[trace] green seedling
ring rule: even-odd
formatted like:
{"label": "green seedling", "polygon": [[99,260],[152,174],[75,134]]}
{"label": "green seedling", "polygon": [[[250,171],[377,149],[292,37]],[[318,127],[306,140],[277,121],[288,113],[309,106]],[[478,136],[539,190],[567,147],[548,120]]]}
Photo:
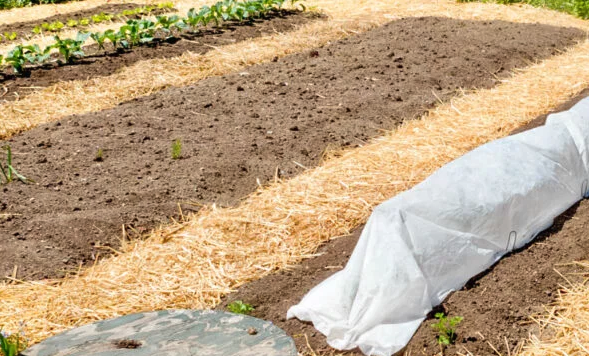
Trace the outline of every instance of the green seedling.
{"label": "green seedling", "polygon": [[32,31],[33,33],[39,35],[37,34],[41,34],[42,31],[41,26],[38,25],[34,27]]}
{"label": "green seedling", "polygon": [[247,303],[242,302],[241,300],[238,300],[228,304],[227,308],[230,312],[238,314],[243,314],[245,315],[252,314],[250,313],[256,309],[251,305]]}
{"label": "green seedling", "polygon": [[103,152],[102,148],[99,148],[95,156],[94,161],[98,162],[102,162],[104,160],[103,156]]}
{"label": "green seedling", "polygon": [[[0,163],[0,171],[4,177],[5,185],[17,179],[25,184],[33,182],[32,180],[25,177],[18,173],[14,167],[12,161],[12,154],[10,145],[6,145],[1,148],[6,151],[6,160],[5,164]],[[2,340],[6,341],[7,340],[4,336]]]}
{"label": "green seedling", "polygon": [[101,32],[95,32],[97,33],[92,33],[90,34],[90,38],[96,42],[99,48],[99,49],[104,50],[106,50],[105,49],[104,45],[107,38],[105,33]]}
{"label": "green seedling", "polygon": [[172,159],[176,160],[181,158],[182,156],[182,144],[180,139],[176,139],[172,144],[171,151],[172,151],[171,156],[172,154]]}
{"label": "green seedling", "polygon": [[173,9],[174,7],[174,3],[172,2],[165,2],[157,4],[157,8],[160,9]]}
{"label": "green seedling", "polygon": [[16,75],[20,75],[24,73],[24,65],[28,62],[33,64],[37,63],[41,63],[45,61],[49,58],[49,53],[51,49],[51,46],[41,50],[38,45],[32,45],[26,46],[18,45],[11,50],[4,58],[5,63],[11,65]]}
{"label": "green seedling", "polygon": [[47,29],[52,32],[57,32],[61,31],[64,27],[65,25],[60,21],[56,21],[49,24]]}
{"label": "green seedling", "polygon": [[115,49],[116,49],[118,43],[120,43],[122,39],[123,41],[124,35],[120,31],[116,32],[115,31],[111,29],[104,32],[104,37],[110,41]]}
{"label": "green seedling", "polygon": [[80,27],[81,26],[85,26],[83,27],[89,26],[90,22],[90,19],[86,18],[83,18],[79,20]]}
{"label": "green seedling", "polygon": [[158,16],[156,17],[157,21],[157,25],[162,31],[168,35],[168,38],[172,33],[173,29],[178,27],[176,25],[183,22],[180,22],[180,18],[175,15],[170,17],[166,16]]}
{"label": "green seedling", "polygon": [[79,24],[80,23],[76,20],[72,19],[68,19],[66,23],[67,26],[71,28],[77,27]]}
{"label": "green seedling", "polygon": [[91,34],[87,33],[78,32],[76,39],[62,39],[58,36],[54,36],[56,43],[52,46],[57,49],[64,58],[66,63],[72,63],[76,59],[84,56],[84,51],[83,53],[82,47]]}
{"label": "green seedling", "polygon": [[435,318],[439,321],[431,325],[433,329],[437,332],[437,341],[439,345],[443,348],[455,342],[457,336],[456,332],[456,328],[463,319],[463,317],[457,316],[448,319],[444,313],[435,313]]}
{"label": "green seedling", "polygon": [[9,41],[13,41],[17,39],[17,33],[15,32],[4,32],[4,39]]}

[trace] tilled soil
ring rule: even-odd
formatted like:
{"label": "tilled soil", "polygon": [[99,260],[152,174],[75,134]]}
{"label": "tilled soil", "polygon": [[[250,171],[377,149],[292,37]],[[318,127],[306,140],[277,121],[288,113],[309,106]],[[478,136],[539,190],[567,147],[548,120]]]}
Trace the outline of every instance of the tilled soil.
{"label": "tilled soil", "polygon": [[225,22],[218,29],[210,26],[195,33],[185,32],[167,40],[158,40],[149,45],[139,46],[129,50],[114,50],[109,42],[105,46],[105,50],[99,49],[97,45],[93,45],[84,47],[85,56],[72,64],[64,64],[57,60],[58,55],[54,56],[53,61],[39,67],[32,68],[23,76],[15,76],[10,68],[0,73],[0,103],[21,99],[40,89],[63,81],[84,80],[110,75],[137,62],[151,59],[176,57],[188,52],[203,54],[217,47],[267,35],[279,32],[288,32],[305,23],[324,18],[321,14],[317,13],[284,10],[273,12],[264,18],[241,23],[231,21]]}
{"label": "tilled soil", "polygon": [[[129,231],[147,231],[176,213],[180,205],[185,212],[198,210],[198,203],[231,205],[277,175],[289,177],[317,164],[326,148],[358,145],[407,119],[418,117],[440,99],[448,100],[458,88],[490,87],[514,68],[553,54],[583,38],[583,31],[532,24],[518,24],[503,22],[479,22],[430,17],[401,19],[361,35],[229,75],[204,80],[191,87],[173,88],[101,112],[66,118],[60,122],[41,126],[13,138],[8,143],[13,147],[15,167],[24,175],[37,181],[33,186],[15,183],[4,186],[0,198],[0,234],[3,238],[0,248],[0,273],[7,276],[18,265],[17,276],[24,279],[62,276],[61,270],[91,261],[101,245],[118,246],[123,223]],[[178,138],[182,143],[182,159],[171,159],[171,143]],[[99,149],[103,152],[102,159],[97,159]]]}
{"label": "tilled soil", "polygon": [[[557,296],[556,288],[565,282],[556,270],[564,274],[575,272],[574,266],[563,266],[572,262],[589,258],[589,240],[584,237],[589,226],[589,201],[584,200],[558,217],[552,227],[541,234],[529,245],[505,257],[489,270],[471,280],[463,289],[452,294],[430,316],[421,326],[405,350],[405,355],[434,355],[440,352],[435,333],[430,325],[434,322],[432,315],[437,311],[443,311],[452,316],[461,316],[465,318],[457,329],[458,337],[456,344],[446,350],[447,355],[471,353],[478,356],[498,354],[493,348],[503,355],[514,354],[517,347],[533,333],[538,333],[537,324],[530,319],[530,315],[541,314],[544,310],[543,306],[552,303]],[[309,351],[309,345],[314,352],[331,350],[327,344],[323,335],[315,330],[311,324],[294,319],[285,321],[288,308],[298,303],[309,290],[345,266],[358,240],[363,227],[359,227],[352,235],[333,240],[320,248],[321,256],[308,260],[289,271],[283,271],[245,285],[230,295],[218,308],[223,309],[232,301],[241,300],[254,306],[253,316],[272,321],[292,336],[301,352]],[[543,115],[514,133],[543,125],[547,115]],[[585,91],[576,98],[558,108],[555,112],[566,110],[579,100],[589,95],[589,91]],[[351,356],[361,356],[360,352],[356,350],[345,353]],[[568,276],[568,280],[574,280],[575,276]]]}
{"label": "tilled soil", "polygon": [[[123,4],[105,4],[92,8],[70,13],[58,14],[39,20],[13,23],[0,25],[0,33],[4,34],[6,32],[10,33],[15,32],[17,35],[17,40],[15,42],[31,37],[35,36],[32,32],[33,28],[40,25],[45,22],[49,23],[59,21],[65,24],[70,19],[78,21],[84,18],[89,18],[93,15],[102,13],[115,15],[120,13],[125,10],[129,10],[141,7],[143,5],[131,3],[127,3]],[[149,16],[174,11],[169,9],[155,9]],[[55,34],[59,35],[59,33],[52,33],[50,32],[45,34],[50,36]],[[130,18],[139,18],[140,16],[127,17]]]}

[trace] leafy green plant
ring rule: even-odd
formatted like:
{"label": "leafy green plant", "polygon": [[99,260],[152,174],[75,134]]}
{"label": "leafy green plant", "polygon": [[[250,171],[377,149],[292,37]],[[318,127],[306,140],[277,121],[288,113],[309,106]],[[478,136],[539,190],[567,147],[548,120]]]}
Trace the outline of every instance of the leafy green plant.
{"label": "leafy green plant", "polygon": [[180,21],[179,17],[175,15],[169,17],[167,16],[158,16],[156,17],[157,21],[157,25],[162,31],[168,35],[172,33],[173,29],[176,28]]}
{"label": "leafy green plant", "polygon": [[78,32],[76,39],[61,39],[58,35],[54,36],[56,43],[52,46],[57,49],[64,58],[66,63],[72,63],[76,59],[84,56],[84,52],[81,48],[90,35],[89,33]]}
{"label": "leafy green plant", "polygon": [[456,328],[463,319],[463,317],[457,316],[449,318],[443,313],[436,313],[435,318],[439,321],[431,325],[433,329],[437,332],[437,339],[438,343],[442,348],[451,344],[454,344],[457,336],[456,332]]}
{"label": "leafy green plant", "polygon": [[238,314],[243,314],[247,315],[256,309],[253,306],[240,300],[238,300],[228,304],[227,308],[230,312]]}
{"label": "leafy green plant", "polygon": [[[24,183],[29,183],[34,181],[25,177],[18,173],[14,167],[12,161],[12,153],[10,145],[6,145],[1,148],[6,151],[6,161],[3,165],[0,161],[0,171],[3,175],[5,184],[7,184],[17,179]],[[3,335],[3,339],[0,339],[3,344],[6,339]]]}
{"label": "leafy green plant", "polygon": [[72,19],[68,19],[66,23],[66,27],[67,26],[71,28],[76,27],[80,24],[79,23],[77,20]]}
{"label": "leafy green plant", "polygon": [[61,31],[64,27],[65,25],[60,21],[56,21],[46,25],[48,31],[53,32],[57,32]]}
{"label": "leafy green plant", "polygon": [[79,24],[84,27],[89,26],[90,22],[90,19],[87,18],[83,18],[79,20]]}
{"label": "leafy green plant", "polygon": [[17,33],[15,32],[4,32],[4,36],[3,36],[5,40],[9,41],[13,41],[17,39]]}
{"label": "leafy green plant", "polygon": [[31,45],[27,46],[17,45],[4,57],[4,61],[8,64],[11,65],[14,71],[18,75],[24,74],[24,65],[28,62],[33,64],[36,63],[41,63],[48,59],[51,47],[46,48],[45,50],[41,50],[38,45]]}
{"label": "leafy green plant", "polygon": [[182,144],[180,139],[176,139],[172,144],[171,150],[172,154],[171,152],[172,159],[176,160],[181,158],[182,156]]}
{"label": "leafy green plant", "polygon": [[90,38],[94,40],[97,44],[99,48],[99,49],[104,50],[106,50],[105,49],[104,45],[107,38],[106,32],[96,32],[94,33],[90,33]]}

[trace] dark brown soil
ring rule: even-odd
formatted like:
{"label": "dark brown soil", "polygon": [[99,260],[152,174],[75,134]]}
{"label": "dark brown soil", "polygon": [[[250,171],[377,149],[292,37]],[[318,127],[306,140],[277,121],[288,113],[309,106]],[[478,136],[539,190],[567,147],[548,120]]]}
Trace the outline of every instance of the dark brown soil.
{"label": "dark brown soil", "polygon": [[[51,22],[60,21],[65,24],[69,19],[78,20],[85,18],[89,18],[93,15],[102,13],[115,15],[120,13],[125,10],[129,10],[141,7],[143,5],[131,3],[124,4],[106,4],[96,7],[76,12],[62,14],[58,14],[39,20],[6,24],[0,25],[0,33],[10,32],[9,33],[15,32],[17,35],[17,41],[34,36],[32,32],[33,28],[44,22],[51,23]],[[172,11],[168,9],[163,10],[155,9],[150,15],[154,15]],[[47,35],[53,35],[53,33],[47,33]]]}
{"label": "dark brown soil", "polygon": [[[298,164],[311,167],[317,164],[326,147],[356,145],[408,119],[417,117],[441,99],[448,100],[458,88],[490,87],[511,69],[551,55],[583,37],[582,31],[532,24],[462,21],[444,18],[411,18],[393,22],[365,34],[333,43],[328,46],[249,68],[238,73],[204,80],[191,87],[173,88],[101,112],[66,118],[60,122],[41,126],[11,139],[16,167],[22,174],[35,180],[35,186],[15,183],[4,186],[0,198],[0,236],[4,237],[0,249],[0,273],[9,275],[18,264],[18,277],[28,279],[60,276],[60,270],[91,261],[102,244],[117,247],[123,224],[138,231],[147,231],[176,213],[180,204],[185,212],[198,210],[198,206],[187,202],[231,205],[254,190],[258,181],[264,184],[277,175],[288,177],[302,171]],[[182,141],[182,160],[171,159],[171,143],[178,138]],[[95,160],[99,149],[103,149],[103,161]]]}
{"label": "dark brown soil", "polygon": [[[537,332],[537,326],[528,316],[544,312],[543,306],[553,302],[557,294],[556,289],[565,280],[554,270],[555,266],[562,273],[574,272],[573,266],[556,266],[589,258],[589,240],[584,238],[589,224],[589,201],[584,200],[561,215],[552,227],[541,234],[528,246],[503,258],[491,269],[469,281],[466,287],[452,294],[436,311],[443,311],[453,316],[463,316],[464,320],[458,328],[458,339],[455,345],[448,348],[446,355],[453,355],[457,353],[468,354],[467,350],[475,355],[497,355],[492,346],[503,355],[508,355],[507,344],[512,354],[521,341],[528,338],[530,332]],[[330,351],[323,335],[315,330],[310,323],[301,322],[295,319],[284,320],[289,307],[298,303],[307,292],[325,279],[345,266],[358,240],[362,226],[351,235],[334,240],[321,247],[319,257],[307,260],[292,270],[280,272],[245,285],[237,292],[230,295],[219,308],[224,309],[229,302],[240,300],[251,304],[256,308],[252,315],[263,319],[270,320],[293,336],[300,351],[308,350],[307,340],[314,351]],[[430,325],[435,321],[430,317],[422,325],[407,347],[406,355],[433,355],[441,351],[435,339],[436,335]],[[589,91],[585,91],[576,98],[558,108],[555,112],[567,110],[579,100],[589,95]],[[514,133],[543,125],[547,115],[543,115]],[[357,356],[363,355],[357,351],[347,354]]]}
{"label": "dark brown soil", "polygon": [[83,80],[110,75],[125,67],[129,66],[139,61],[158,58],[172,58],[188,52],[203,54],[216,47],[234,43],[278,32],[287,32],[302,24],[315,19],[321,19],[322,15],[315,13],[304,13],[284,10],[279,12],[275,12],[262,19],[241,23],[228,22],[218,29],[209,28],[194,34],[185,33],[179,38],[173,38],[167,41],[160,41],[148,46],[140,46],[127,51],[113,51],[111,44],[106,45],[106,51],[100,49],[95,45],[84,47],[86,57],[78,60],[73,64],[64,65],[56,60],[43,66],[31,69],[26,76],[16,76],[12,74],[12,68],[0,73],[0,103],[20,99],[42,88],[64,81]]}

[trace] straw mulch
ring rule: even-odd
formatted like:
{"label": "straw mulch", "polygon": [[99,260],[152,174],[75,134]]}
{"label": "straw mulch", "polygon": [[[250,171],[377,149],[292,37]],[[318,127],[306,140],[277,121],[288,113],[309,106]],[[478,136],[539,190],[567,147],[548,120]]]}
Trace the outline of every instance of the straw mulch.
{"label": "straw mulch", "polygon": [[[570,283],[559,291],[557,303],[548,309],[548,313],[538,321],[543,331],[544,338],[539,338],[534,335],[524,349],[520,356],[587,355],[589,354],[589,287],[587,280],[583,283]],[[585,268],[589,268],[589,261],[576,263]]]}
{"label": "straw mulch", "polygon": [[320,21],[308,24],[295,31],[247,41],[218,48],[204,55],[188,53],[176,58],[142,61],[111,76],[82,81],[62,82],[44,89],[19,101],[7,103],[0,106],[0,138],[7,137],[40,124],[60,119],[69,115],[79,114],[106,109],[138,97],[145,96],[171,86],[185,86],[207,77],[242,70],[249,65],[272,60],[276,56],[281,57],[290,53],[303,51],[374,27],[396,18],[407,16],[448,16],[463,19],[488,20],[496,19],[521,22],[538,22],[558,26],[573,26],[586,29],[587,23],[564,14],[526,6],[508,6],[475,3],[458,4],[453,0],[428,1],[400,0],[396,1],[378,0],[307,0],[309,8],[323,11],[330,16],[329,21]]}
{"label": "straw mulch", "polygon": [[408,122],[392,132],[363,147],[336,155],[322,165],[288,181],[278,181],[252,195],[237,208],[228,209],[204,208],[185,222],[157,230],[148,240],[135,242],[124,247],[123,252],[100,263],[75,277],[59,282],[31,282],[7,285],[0,288],[0,324],[13,331],[20,319],[25,321],[34,342],[71,327],[97,320],[140,311],[170,308],[207,308],[215,306],[223,295],[249,281],[259,278],[281,268],[286,268],[313,254],[323,241],[346,234],[366,220],[375,205],[412,186],[449,161],[486,142],[504,136],[511,131],[572,97],[589,85],[589,71],[584,70],[589,56],[589,43],[582,43],[567,52],[521,71],[495,88],[467,94],[439,107],[420,120]]}

